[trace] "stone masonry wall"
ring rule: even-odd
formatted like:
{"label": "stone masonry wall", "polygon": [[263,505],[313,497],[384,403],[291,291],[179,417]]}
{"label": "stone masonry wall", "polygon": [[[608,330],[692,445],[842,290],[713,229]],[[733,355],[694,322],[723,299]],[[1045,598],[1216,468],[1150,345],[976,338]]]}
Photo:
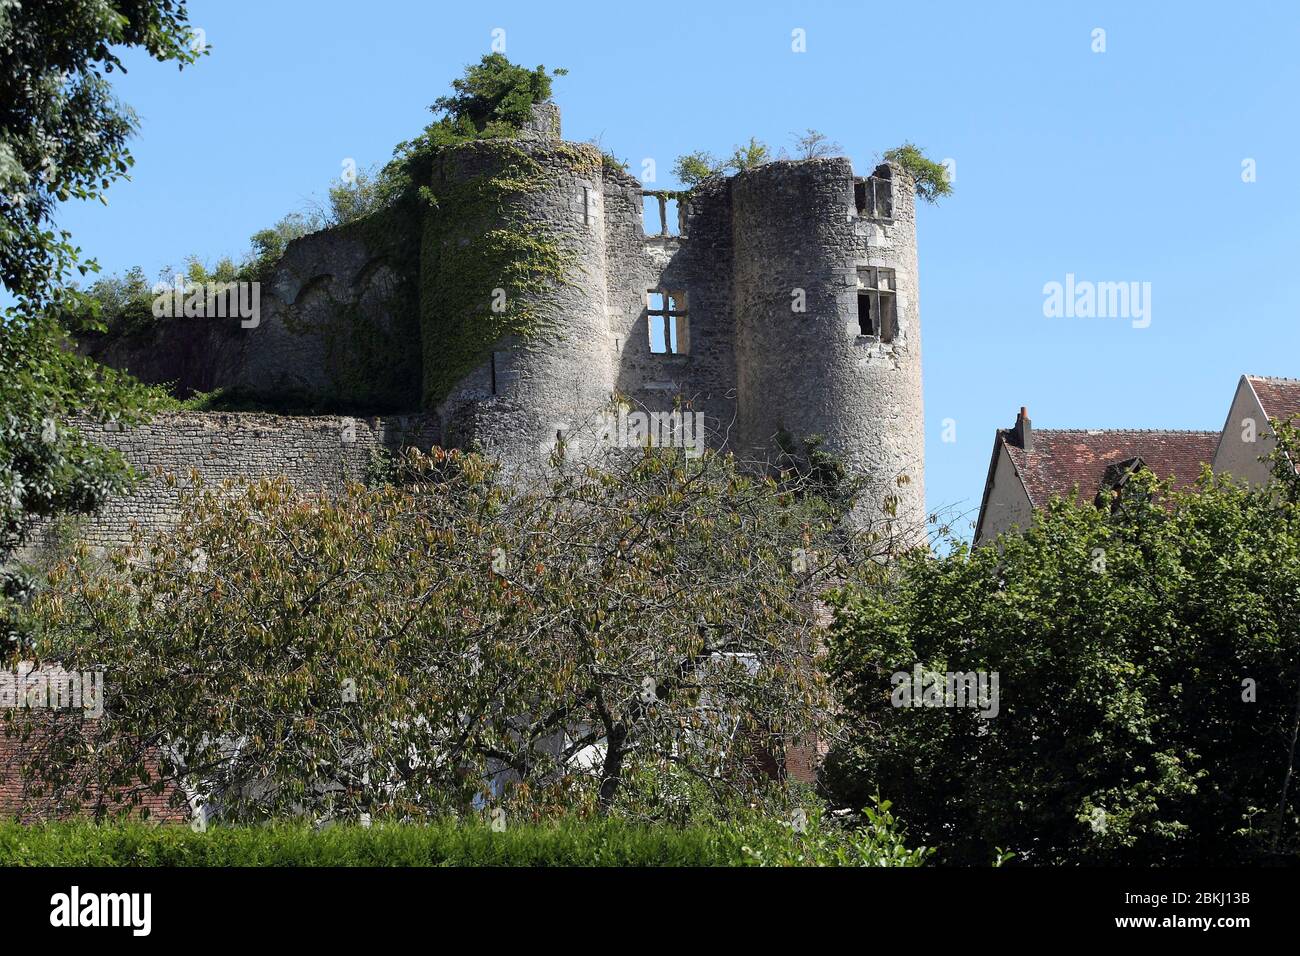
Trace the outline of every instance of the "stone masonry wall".
{"label": "stone masonry wall", "polygon": [[[572,428],[609,402],[614,386],[614,351],[606,312],[605,225],[600,193],[601,164],[598,151],[550,139],[523,139],[517,145],[540,170],[541,185],[513,196],[501,212],[532,232],[546,236],[575,261],[564,281],[545,291],[538,305],[548,320],[525,340],[510,338],[497,343],[480,368],[470,373],[438,406],[450,442],[457,445],[476,444],[510,466],[529,467],[546,455],[557,431]],[[499,175],[502,160],[471,145],[458,150],[434,184],[435,192],[486,175]],[[466,227],[500,227],[495,222]]]}
{"label": "stone masonry wall", "polygon": [[[641,184],[627,173],[607,169],[604,184],[605,223],[608,260],[606,306],[618,364],[617,388],[639,411],[672,411],[676,402],[703,413],[711,436],[726,436],[736,415],[735,325],[732,308],[732,237],[729,181],[719,178],[700,184],[681,213],[681,235],[657,236],[658,221],[644,222]],[[658,289],[684,293],[690,346],[684,354],[653,353],[650,346],[647,292]]]}
{"label": "stone masonry wall", "polygon": [[180,397],[221,389],[230,397],[257,407],[327,412],[409,412],[420,408],[419,334],[412,276],[403,275],[393,256],[378,248],[360,225],[321,231],[293,241],[259,289],[257,319],[205,317],[161,319],[142,331],[120,337],[84,336],[79,348],[97,361],[128,371],[146,383],[166,385]]}
{"label": "stone masonry wall", "polygon": [[[889,216],[856,207],[854,170],[846,157],[770,163],[740,174],[732,180],[733,227],[735,240],[735,299],[740,453],[761,457],[782,430],[797,440],[819,435],[852,472],[868,481],[868,520],[875,518],[887,497],[898,496],[898,515],[907,527],[920,528],[924,518],[924,445],[921,384],[920,328],[912,182],[900,167],[888,171],[892,202]],[[857,303],[871,266],[893,270],[897,314],[892,336],[861,333]]]}
{"label": "stone masonry wall", "polygon": [[[228,479],[284,476],[301,489],[340,492],[347,482],[364,480],[375,452],[413,446],[426,450],[439,442],[437,421],[425,416],[358,418],[342,416],[295,417],[253,413],[180,413],[160,414],[144,425],[126,430],[119,425],[79,420],[75,422],[89,440],[121,451],[128,462],[146,476],[131,493],[109,500],[98,513],[76,519],[76,536],[93,546],[112,546],[129,542],[133,524],[148,533],[164,533],[179,517],[177,489],[169,489],[161,476],[171,473],[184,480],[194,469],[210,484]],[[40,527],[18,557],[22,560],[37,560],[58,544],[58,525]]]}

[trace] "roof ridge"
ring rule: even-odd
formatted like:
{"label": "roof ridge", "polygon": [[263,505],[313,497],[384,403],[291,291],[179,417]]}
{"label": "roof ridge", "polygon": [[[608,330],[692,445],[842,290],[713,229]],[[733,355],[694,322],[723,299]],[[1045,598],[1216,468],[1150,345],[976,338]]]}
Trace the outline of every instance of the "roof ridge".
{"label": "roof ridge", "polygon": [[1277,376],[1255,375],[1247,373],[1246,377],[1252,380],[1293,383],[1300,384],[1300,378],[1296,378],[1283,376]]}

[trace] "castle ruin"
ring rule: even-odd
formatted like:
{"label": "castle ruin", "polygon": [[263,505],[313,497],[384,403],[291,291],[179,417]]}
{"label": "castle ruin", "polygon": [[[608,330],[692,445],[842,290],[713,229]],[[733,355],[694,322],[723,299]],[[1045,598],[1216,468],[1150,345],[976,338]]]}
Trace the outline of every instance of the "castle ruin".
{"label": "castle ruin", "polygon": [[[913,183],[901,166],[885,164],[857,177],[848,158],[779,160],[730,176],[709,178],[688,192],[651,191],[592,146],[562,141],[557,108],[547,102],[517,139],[466,143],[442,151],[427,186],[435,201],[414,228],[398,229],[381,216],[295,239],[262,286],[259,322],[175,317],[135,334],[85,343],[91,356],[153,383],[173,383],[180,394],[223,389],[263,412],[171,412],[131,431],[86,424],[88,437],[121,449],[136,467],[216,478],[284,473],[306,485],[331,489],[362,476],[371,449],[410,446],[479,447],[510,465],[538,460],[564,431],[600,414],[616,396],[644,412],[702,412],[711,443],[747,459],[767,458],[778,435],[824,438],[823,448],[868,482],[867,508],[896,495],[898,518],[914,526],[924,519],[920,316]],[[511,235],[543,237],[564,267],[561,281],[511,283],[509,276],[472,275],[484,241],[508,241]],[[174,516],[171,494],[155,479],[91,517],[84,536],[101,545],[126,540],[132,520],[162,530]],[[473,205],[464,198],[485,195],[485,184],[515,182],[526,165],[530,182]],[[497,315],[498,298],[531,323],[524,331]],[[273,415],[286,406],[331,411],[330,415]]]}

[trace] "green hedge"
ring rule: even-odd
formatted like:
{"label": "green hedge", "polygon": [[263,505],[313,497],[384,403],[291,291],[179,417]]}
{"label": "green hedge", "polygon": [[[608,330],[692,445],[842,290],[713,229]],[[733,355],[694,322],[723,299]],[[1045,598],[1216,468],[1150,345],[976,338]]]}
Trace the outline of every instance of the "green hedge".
{"label": "green hedge", "polygon": [[814,833],[798,835],[777,823],[762,826],[673,828],[608,820],[513,826],[496,833],[482,823],[380,824],[367,828],[349,825],[316,830],[305,826],[282,824],[260,827],[218,827],[201,833],[176,825],[63,823],[28,826],[12,823],[0,824],[0,866],[718,866],[789,865],[917,865],[925,854],[884,846],[867,835]]}

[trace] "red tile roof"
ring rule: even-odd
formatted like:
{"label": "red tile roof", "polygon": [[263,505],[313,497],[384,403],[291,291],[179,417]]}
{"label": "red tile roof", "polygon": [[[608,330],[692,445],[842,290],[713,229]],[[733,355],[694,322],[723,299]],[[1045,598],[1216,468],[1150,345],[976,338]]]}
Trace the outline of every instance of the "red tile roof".
{"label": "red tile roof", "polygon": [[1294,419],[1300,422],[1300,380],[1295,379],[1258,376],[1246,376],[1258,397],[1268,418],[1285,421]]}
{"label": "red tile roof", "polygon": [[1147,467],[1161,478],[1172,479],[1176,489],[1190,485],[1200,473],[1202,465],[1212,461],[1219,439],[1219,432],[1124,429],[1116,430],[1035,429],[1030,442],[1032,450],[1028,453],[1008,440],[1005,445],[1035,508],[1043,507],[1053,495],[1069,498],[1077,489],[1080,500],[1091,501],[1097,493],[1108,465],[1140,456]]}

